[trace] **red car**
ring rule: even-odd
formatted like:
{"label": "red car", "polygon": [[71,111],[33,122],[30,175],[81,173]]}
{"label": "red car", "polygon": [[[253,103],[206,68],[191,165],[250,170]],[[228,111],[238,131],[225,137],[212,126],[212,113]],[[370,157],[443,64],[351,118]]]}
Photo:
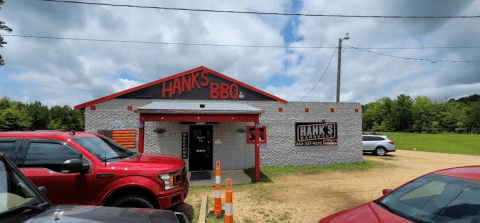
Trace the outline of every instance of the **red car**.
{"label": "red car", "polygon": [[98,134],[81,132],[41,131],[33,132],[0,132],[0,151],[6,154],[37,187],[44,186],[49,190],[55,192],[47,194],[48,199],[55,205],[62,204],[125,207],[154,208],[167,209],[183,202],[187,195],[189,184],[186,178],[185,162],[179,157],[153,154],[142,154],[130,151],[108,138]]}
{"label": "red car", "polygon": [[383,196],[376,200],[351,209],[342,211],[327,217],[319,221],[319,223],[354,222],[427,222],[431,223],[448,222],[480,222],[480,166],[468,166],[441,170],[430,173],[415,179],[401,186],[394,190],[386,189],[383,190]]}

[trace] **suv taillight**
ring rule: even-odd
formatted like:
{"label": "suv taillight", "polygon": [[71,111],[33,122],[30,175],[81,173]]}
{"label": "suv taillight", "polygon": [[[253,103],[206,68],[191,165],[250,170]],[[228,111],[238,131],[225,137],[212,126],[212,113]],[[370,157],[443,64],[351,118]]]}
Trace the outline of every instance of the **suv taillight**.
{"label": "suv taillight", "polygon": [[388,143],[394,145],[394,142],[393,141],[389,141]]}

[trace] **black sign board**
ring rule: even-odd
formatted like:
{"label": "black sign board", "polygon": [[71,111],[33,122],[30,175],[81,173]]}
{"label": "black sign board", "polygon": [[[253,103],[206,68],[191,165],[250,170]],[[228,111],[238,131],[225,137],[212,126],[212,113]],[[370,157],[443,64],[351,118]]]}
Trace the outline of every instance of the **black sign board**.
{"label": "black sign board", "polygon": [[337,122],[296,122],[295,125],[295,146],[325,146],[338,145],[337,126]]}
{"label": "black sign board", "polygon": [[188,132],[182,132],[182,159],[188,159]]}
{"label": "black sign board", "polygon": [[255,90],[246,87],[233,81],[225,79],[207,70],[199,69],[201,70],[194,71],[157,84],[133,91],[117,97],[119,98],[130,99],[178,99],[225,100],[244,100],[267,101],[273,101],[276,100]]}

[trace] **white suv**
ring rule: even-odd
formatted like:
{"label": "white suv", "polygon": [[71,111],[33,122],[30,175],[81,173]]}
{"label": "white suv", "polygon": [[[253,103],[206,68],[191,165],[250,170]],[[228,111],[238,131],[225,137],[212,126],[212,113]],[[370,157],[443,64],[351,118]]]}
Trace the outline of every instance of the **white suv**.
{"label": "white suv", "polygon": [[388,152],[395,152],[396,148],[393,141],[388,138],[387,136],[383,135],[362,135],[363,152],[370,152],[374,153],[379,156],[383,156]]}

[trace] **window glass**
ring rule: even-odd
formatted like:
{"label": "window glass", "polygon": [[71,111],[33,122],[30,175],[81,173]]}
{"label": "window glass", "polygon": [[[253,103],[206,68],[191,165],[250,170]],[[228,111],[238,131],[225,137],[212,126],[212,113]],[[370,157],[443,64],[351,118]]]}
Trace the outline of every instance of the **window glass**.
{"label": "window glass", "polygon": [[[254,143],[255,139],[255,127],[253,126],[248,126],[247,129],[247,134],[248,132],[247,138],[248,136],[247,142],[250,143]],[[260,143],[265,143],[266,139],[265,127],[261,127],[263,128],[259,128],[259,139]]]}
{"label": "window glass", "polygon": [[126,149],[117,143],[110,139],[105,137],[85,137],[83,138],[74,138],[73,141],[77,143],[99,159],[103,162],[106,159],[124,158],[132,155],[137,154]]}
{"label": "window glass", "polygon": [[248,136],[250,141],[251,140],[255,140],[255,128],[249,128],[248,131],[249,129],[249,134],[248,132],[249,135]]}
{"label": "window glass", "polygon": [[374,141],[383,141],[384,139],[385,138],[379,137],[372,137]]}
{"label": "window glass", "polygon": [[69,159],[80,159],[80,153],[68,147],[61,144],[53,143],[36,142],[32,142],[29,148],[27,153],[25,162],[24,167],[41,167],[49,169],[57,172],[61,172],[61,166],[63,162]]}
{"label": "window glass", "polygon": [[0,214],[1,214],[19,206],[30,204],[37,199],[35,194],[25,181],[23,181],[19,175],[13,171],[11,167],[4,162],[0,161],[0,199],[1,203],[0,208]]}
{"label": "window glass", "polygon": [[387,206],[394,213],[409,219],[418,220],[426,222],[451,222],[454,220],[461,220],[457,222],[476,222],[480,220],[480,182],[476,181],[434,174],[429,174],[406,185],[389,194],[382,199],[375,202],[383,206]]}
{"label": "window glass", "polygon": [[7,154],[7,155],[11,153],[14,147],[14,141],[0,141],[0,152],[3,153]]}

